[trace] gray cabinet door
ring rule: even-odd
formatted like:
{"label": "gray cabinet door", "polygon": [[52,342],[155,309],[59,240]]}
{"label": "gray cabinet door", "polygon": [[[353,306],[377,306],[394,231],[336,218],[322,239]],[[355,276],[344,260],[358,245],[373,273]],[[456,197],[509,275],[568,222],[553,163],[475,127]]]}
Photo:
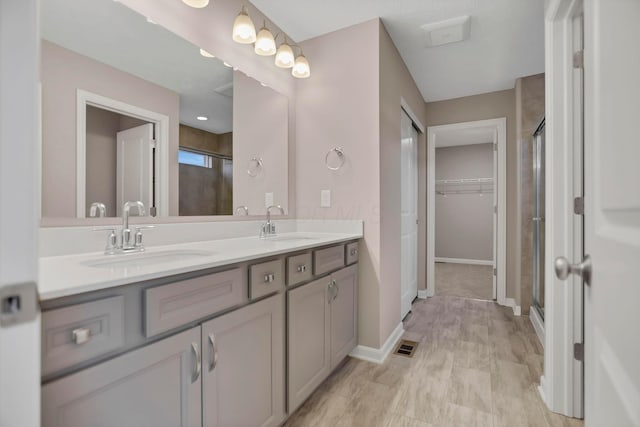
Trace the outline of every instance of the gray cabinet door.
{"label": "gray cabinet door", "polygon": [[285,372],[284,345],[284,295],[277,295],[212,320],[202,325],[203,356],[203,427],[218,427],[229,426],[240,427],[277,426],[284,420]]}
{"label": "gray cabinet door", "polygon": [[333,273],[331,277],[335,282],[332,298],[330,305],[331,315],[331,371],[354,349],[357,344],[357,286],[358,280],[357,275],[358,269],[358,265],[353,265]]}
{"label": "gray cabinet door", "polygon": [[201,426],[201,384],[198,369],[201,333],[199,326],[189,330],[42,386],[42,426],[49,427],[192,427]]}
{"label": "gray cabinet door", "polygon": [[291,415],[322,382],[330,372],[330,314],[328,301],[330,278],[326,277],[292,290],[288,292],[288,367],[288,411]]}

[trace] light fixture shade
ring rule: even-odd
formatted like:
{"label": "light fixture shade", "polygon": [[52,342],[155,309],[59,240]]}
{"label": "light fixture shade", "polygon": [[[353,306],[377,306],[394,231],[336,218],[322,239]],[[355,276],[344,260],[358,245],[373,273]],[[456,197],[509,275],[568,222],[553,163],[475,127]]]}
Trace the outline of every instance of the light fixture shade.
{"label": "light fixture shade", "polygon": [[297,78],[306,78],[310,77],[310,66],[308,61],[305,56],[301,54],[295,59],[295,63],[292,69],[292,75]]}
{"label": "light fixture shade", "polygon": [[254,49],[255,53],[261,56],[270,56],[276,54],[276,47],[274,38],[272,33],[264,26],[258,33]]}
{"label": "light fixture shade", "polygon": [[295,60],[293,51],[291,47],[286,42],[281,44],[276,53],[275,62],[275,66],[282,68],[293,68]]}
{"label": "light fixture shade", "polygon": [[186,4],[194,8],[203,8],[207,6],[209,4],[209,0],[181,0]]}
{"label": "light fixture shade", "polygon": [[255,27],[253,22],[249,16],[244,5],[241,11],[236,18],[234,22],[233,28],[232,35],[233,40],[241,44],[250,44],[256,42],[256,32]]}
{"label": "light fixture shade", "polygon": [[216,57],[205,50],[204,49],[200,49],[200,54],[204,57],[209,58],[213,58]]}

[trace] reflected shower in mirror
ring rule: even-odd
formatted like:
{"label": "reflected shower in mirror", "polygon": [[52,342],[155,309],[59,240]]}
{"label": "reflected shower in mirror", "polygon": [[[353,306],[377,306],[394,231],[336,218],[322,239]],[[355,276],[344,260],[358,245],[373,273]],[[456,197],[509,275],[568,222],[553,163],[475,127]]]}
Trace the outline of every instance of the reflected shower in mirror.
{"label": "reflected shower in mirror", "polygon": [[[123,202],[140,199],[151,216],[203,215],[242,215],[235,208],[247,205],[250,214],[263,214],[265,195],[273,192],[274,203],[288,206],[288,98],[231,67],[214,56],[113,0],[47,0],[41,4],[41,52],[43,155],[42,216],[46,218],[82,218],[101,215],[102,211],[90,206],[104,205],[104,216],[120,216]],[[254,157],[269,159],[271,168],[254,178],[247,175],[247,163]]]}

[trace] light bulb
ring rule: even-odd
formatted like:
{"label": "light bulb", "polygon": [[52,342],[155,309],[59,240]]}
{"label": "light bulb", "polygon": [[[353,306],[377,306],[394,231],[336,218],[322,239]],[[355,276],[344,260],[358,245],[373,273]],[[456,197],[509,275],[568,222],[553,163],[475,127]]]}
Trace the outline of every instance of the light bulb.
{"label": "light bulb", "polygon": [[233,28],[232,35],[233,40],[239,43],[244,44],[250,44],[256,42],[256,34],[255,27],[252,20],[249,16],[245,7],[243,6],[241,11],[236,18],[234,22]]}
{"label": "light bulb", "polygon": [[200,49],[200,54],[204,57],[209,58],[213,58],[216,57],[203,49]]}
{"label": "light bulb", "polygon": [[182,0],[185,4],[194,8],[202,8],[206,7],[209,3],[209,0]]}
{"label": "light bulb", "polygon": [[274,38],[271,32],[265,27],[264,27],[258,32],[257,36],[254,49],[255,53],[261,56],[270,56],[276,54],[276,47]]}
{"label": "light bulb", "polygon": [[286,42],[281,44],[277,51],[275,59],[275,66],[282,68],[292,68],[294,65],[294,55],[292,49]]}
{"label": "light bulb", "polygon": [[308,61],[305,56],[301,54],[296,59],[292,71],[292,75],[297,78],[308,78],[310,75],[310,66]]}

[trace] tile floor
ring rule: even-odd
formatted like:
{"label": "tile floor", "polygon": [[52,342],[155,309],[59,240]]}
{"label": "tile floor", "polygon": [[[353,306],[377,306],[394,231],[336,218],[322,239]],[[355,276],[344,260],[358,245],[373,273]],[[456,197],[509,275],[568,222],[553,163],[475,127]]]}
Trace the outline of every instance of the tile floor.
{"label": "tile floor", "polygon": [[286,426],[356,426],[371,427],[478,426],[507,427],[528,426],[552,427],[559,426],[583,426],[582,421],[565,417],[549,412],[542,402],[537,391],[537,384],[542,371],[543,351],[527,316],[515,317],[510,309],[489,302],[446,296],[438,296],[425,300],[415,300],[412,312],[405,320],[405,338],[420,342],[413,358],[391,355],[384,364],[379,365],[350,358],[330,376],[320,388],[287,421]]}
{"label": "tile floor", "polygon": [[492,274],[493,267],[488,266],[464,264],[444,263],[435,263],[435,294],[441,296],[454,296],[487,300],[492,300],[493,283],[492,282],[493,277]]}

